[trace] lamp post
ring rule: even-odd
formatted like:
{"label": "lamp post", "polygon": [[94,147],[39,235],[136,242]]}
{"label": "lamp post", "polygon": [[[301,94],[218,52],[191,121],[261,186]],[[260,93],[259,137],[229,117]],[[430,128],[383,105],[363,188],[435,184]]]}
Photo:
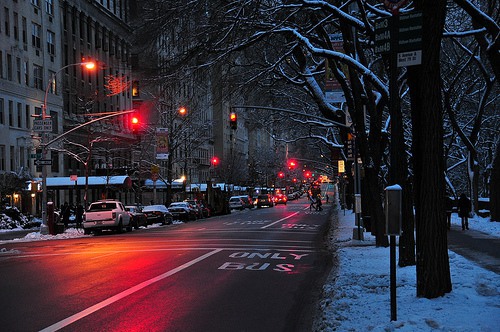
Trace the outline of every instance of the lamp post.
{"label": "lamp post", "polygon": [[[50,119],[50,115],[47,115],[47,105],[48,93],[51,86],[55,80],[58,73],[67,68],[74,66],[84,66],[89,70],[95,68],[95,62],[87,61],[89,62],[83,62],[71,64],[62,67],[54,73],[52,75],[49,81],[45,90],[44,98],[42,108],[42,113],[41,117],[43,123],[45,119]],[[42,227],[47,227],[47,166],[43,161],[41,165],[42,169]],[[46,132],[42,131],[41,139],[42,137],[41,145],[42,149],[41,160],[45,161],[47,157],[47,141],[48,137]]]}

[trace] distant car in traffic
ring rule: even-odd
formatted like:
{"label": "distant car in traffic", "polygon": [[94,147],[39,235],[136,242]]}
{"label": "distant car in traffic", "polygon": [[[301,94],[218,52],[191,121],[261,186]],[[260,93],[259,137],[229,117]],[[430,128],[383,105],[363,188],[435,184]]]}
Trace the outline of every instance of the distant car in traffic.
{"label": "distant car in traffic", "polygon": [[232,210],[236,209],[239,210],[243,210],[245,209],[245,205],[244,201],[239,197],[241,196],[234,196],[229,199],[229,208]]}
{"label": "distant car in traffic", "polygon": [[240,197],[244,204],[244,207],[250,209],[254,208],[254,204],[252,198],[250,196],[246,195],[241,195],[237,197]]}
{"label": "distant car in traffic", "polygon": [[265,206],[270,207],[274,207],[274,203],[271,195],[269,194],[262,194],[257,196],[256,204],[257,208],[261,208]]}
{"label": "distant car in traffic", "polygon": [[284,204],[286,205],[288,200],[286,195],[282,194],[278,194],[274,196],[274,203],[277,204]]}
{"label": "distant car in traffic", "polygon": [[125,210],[128,211],[131,217],[131,223],[135,230],[142,226],[147,227],[148,225],[148,221],[147,217],[142,211],[141,207],[137,205],[127,205],[129,206],[125,206]]}
{"label": "distant car in traffic", "polygon": [[187,202],[175,202],[170,204],[168,208],[172,215],[174,219],[177,219],[185,221],[196,220],[197,218],[197,213],[193,206]]}
{"label": "distant car in traffic", "polygon": [[143,207],[142,211],[147,217],[148,224],[159,223],[164,225],[171,224],[173,220],[173,215],[165,205],[158,204],[160,205],[148,205]]}

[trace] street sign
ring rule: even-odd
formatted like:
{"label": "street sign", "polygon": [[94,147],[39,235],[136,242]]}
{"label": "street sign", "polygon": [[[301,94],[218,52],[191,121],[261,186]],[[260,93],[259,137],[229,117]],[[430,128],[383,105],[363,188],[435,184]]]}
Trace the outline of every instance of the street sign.
{"label": "street sign", "polygon": [[420,50],[416,51],[412,51],[408,52],[398,53],[397,63],[397,67],[403,67],[415,65],[420,65],[422,60],[422,52],[423,51]]}
{"label": "street sign", "polygon": [[411,12],[407,14],[399,16],[399,27],[398,40],[399,38],[398,47],[398,52],[405,52],[412,51],[421,50],[422,46],[422,11],[417,11],[415,12]]}
{"label": "street sign", "polygon": [[391,45],[390,41],[391,37],[390,28],[393,17],[387,17],[375,21],[375,54],[383,54],[391,52]]}
{"label": "street sign", "polygon": [[34,161],[35,165],[39,166],[48,165],[52,165],[52,160],[48,159],[39,159]]}
{"label": "street sign", "polygon": [[[421,55],[422,41],[422,11],[417,11],[398,16],[393,16],[380,19],[375,22],[375,54],[386,54],[391,52],[404,53],[406,54],[402,58],[406,59],[407,53],[420,51],[420,55]],[[402,61],[398,66],[404,66],[421,64],[421,57],[417,55],[413,54],[413,60]],[[391,35],[391,28],[396,29],[397,25],[397,36]],[[391,38],[397,38],[397,45],[391,43]]]}
{"label": "street sign", "polygon": [[30,158],[34,159],[39,158],[41,158],[41,153],[36,153],[34,154],[30,154]]}
{"label": "street sign", "polygon": [[50,119],[44,119],[46,120],[40,119],[35,119],[33,122],[33,130],[37,132],[51,132],[52,130],[52,120]]}

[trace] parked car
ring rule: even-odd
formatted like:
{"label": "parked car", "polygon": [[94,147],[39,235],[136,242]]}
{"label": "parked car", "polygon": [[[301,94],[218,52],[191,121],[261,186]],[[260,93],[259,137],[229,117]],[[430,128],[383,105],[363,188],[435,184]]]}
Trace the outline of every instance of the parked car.
{"label": "parked car", "polygon": [[288,200],[286,195],[282,194],[278,194],[274,196],[274,203],[277,204],[284,204],[286,205]]}
{"label": "parked car", "polygon": [[186,202],[175,202],[170,204],[168,208],[172,215],[174,219],[184,220],[182,221],[196,220],[197,218],[197,213],[195,209],[194,209],[192,205]]}
{"label": "parked car", "polygon": [[244,204],[244,207],[250,209],[254,208],[254,204],[252,198],[250,196],[246,195],[242,195],[237,197],[240,197]]}
{"label": "parked car", "polygon": [[204,218],[203,211],[200,203],[196,200],[184,200],[184,202],[191,204],[191,206],[195,209],[196,213],[198,219]]}
{"label": "parked car", "polygon": [[257,196],[257,200],[256,204],[257,208],[260,208],[266,206],[270,207],[274,207],[273,199],[271,195],[269,194],[262,194]]}
{"label": "parked car", "polygon": [[244,201],[239,197],[241,196],[234,196],[229,198],[229,207],[232,211],[234,209],[243,210],[245,209],[245,205]]}
{"label": "parked car", "polygon": [[131,223],[134,228],[137,229],[142,226],[147,227],[148,223],[147,216],[142,212],[142,208],[140,206],[136,205],[128,205],[130,206],[125,206],[125,210],[128,211],[131,217]]}
{"label": "parked car", "polygon": [[172,224],[173,219],[173,215],[165,205],[158,204],[160,205],[148,205],[143,207],[142,211],[147,217],[148,224],[159,223],[164,225],[168,224]]}
{"label": "parked car", "polygon": [[125,226],[127,231],[132,231],[132,225],[130,221],[130,214],[126,211],[124,206],[121,202],[112,200],[103,200],[97,202],[91,203],[89,207],[85,212],[83,218],[83,222],[84,234],[90,234],[91,232],[98,233],[105,229],[115,230],[120,234]]}

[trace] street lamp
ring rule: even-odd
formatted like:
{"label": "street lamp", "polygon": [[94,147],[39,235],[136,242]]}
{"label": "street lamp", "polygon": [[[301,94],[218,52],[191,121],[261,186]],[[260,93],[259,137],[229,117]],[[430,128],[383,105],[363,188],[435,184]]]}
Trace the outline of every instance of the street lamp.
{"label": "street lamp", "polygon": [[[47,185],[46,181],[47,175],[47,166],[45,162],[47,155],[47,134],[44,129],[41,136],[42,140],[41,142],[42,152],[41,156],[42,164],[41,163],[42,170],[42,228],[47,226]],[[48,93],[51,86],[55,80],[58,73],[67,68],[74,66],[84,66],[86,69],[91,70],[95,68],[96,66],[95,62],[89,61],[71,64],[62,67],[54,73],[52,75],[46,87],[45,92],[42,108],[42,124],[46,119],[50,118],[50,115],[47,115],[47,105]]]}

